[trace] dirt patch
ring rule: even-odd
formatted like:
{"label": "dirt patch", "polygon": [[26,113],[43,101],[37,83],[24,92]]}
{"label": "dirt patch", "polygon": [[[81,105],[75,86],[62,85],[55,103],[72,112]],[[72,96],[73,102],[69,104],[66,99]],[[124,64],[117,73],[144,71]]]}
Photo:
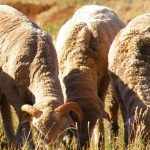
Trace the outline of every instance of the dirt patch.
{"label": "dirt patch", "polygon": [[6,4],[15,8],[24,14],[30,19],[37,22],[37,23],[40,22],[40,24],[51,23],[56,23],[61,20],[67,19],[71,16],[72,16],[75,10],[75,6],[68,6],[62,9],[61,7],[61,10],[56,2],[54,2],[50,4],[27,3],[15,2],[8,2],[6,3],[0,3],[1,4]]}
{"label": "dirt patch", "polygon": [[16,2],[18,3],[9,2],[7,3],[0,3],[2,4],[6,4],[15,8],[27,16],[32,20],[35,20],[36,16],[42,12],[47,10],[51,8],[52,6],[53,5],[49,5],[43,4],[45,5],[39,4],[28,3],[24,3]]}
{"label": "dirt patch", "polygon": [[68,6],[64,8],[58,8],[57,4],[55,7],[53,7],[47,11],[46,11],[42,13],[37,16],[36,21],[38,24],[42,25],[47,23],[54,24],[56,23],[57,25],[58,22],[66,20],[72,16],[76,8],[75,6]]}
{"label": "dirt patch", "polygon": [[50,17],[48,21],[52,23],[54,23],[60,20],[63,20],[70,17],[71,16],[72,16],[75,10],[75,7],[71,6],[67,8],[66,8],[62,10],[61,10],[55,14],[54,14]]}

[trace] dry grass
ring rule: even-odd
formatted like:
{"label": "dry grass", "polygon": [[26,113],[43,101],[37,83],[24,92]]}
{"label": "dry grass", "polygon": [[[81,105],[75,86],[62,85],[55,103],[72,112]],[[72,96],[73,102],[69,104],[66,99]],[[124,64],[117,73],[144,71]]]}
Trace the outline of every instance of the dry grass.
{"label": "dry grass", "polygon": [[[32,19],[38,23],[43,29],[47,31],[56,39],[57,33],[62,24],[71,17],[74,12],[81,6],[85,4],[98,4],[107,6],[112,8],[119,16],[125,23],[128,23],[131,19],[140,14],[150,12],[150,1],[148,0],[61,0],[63,1],[57,0],[0,0],[0,3],[5,3],[9,2],[13,3],[14,7],[16,6],[20,7],[18,9],[27,15]],[[105,149],[108,150],[113,150],[117,148],[119,149],[117,150],[123,150],[124,148],[123,135],[124,135],[123,126],[121,115],[120,114],[119,120],[120,128],[119,135],[116,139],[116,140],[115,144],[111,138],[110,140],[109,124],[108,122],[104,122],[105,126]],[[143,142],[141,138],[141,136],[143,125],[139,125],[140,128],[138,129],[136,138],[135,142],[130,144],[128,148],[128,150],[149,150],[150,148],[150,143],[145,146],[148,146],[144,148]],[[9,142],[5,136],[1,117],[0,115],[0,150],[8,149],[10,150],[15,149]],[[59,149],[58,147],[60,147],[61,150],[65,149],[63,145],[58,145],[57,148],[53,146],[49,147],[49,148],[40,140],[38,135],[34,131],[34,140],[36,145],[36,149],[44,149],[42,150],[51,149],[49,150],[55,149]],[[32,11],[28,11],[31,12],[31,18],[30,16],[22,6],[26,7],[23,5],[21,6],[22,2],[24,4],[28,3],[29,6],[32,2],[32,4],[36,4],[39,9],[33,16],[33,11]],[[76,150],[77,143],[75,139],[71,142],[71,147],[75,150]],[[93,139],[92,138],[91,146],[90,150],[96,150],[95,144]],[[24,144],[24,145],[21,149],[27,150],[29,147],[25,139]],[[42,5],[46,5],[50,7],[47,9],[41,9]],[[15,115],[14,114],[15,118],[15,125],[17,125],[17,120]],[[18,4],[20,5],[15,5],[16,2],[20,3]],[[31,10],[34,8],[30,7]],[[36,10],[36,6],[34,9]]]}
{"label": "dry grass", "polygon": [[[8,3],[14,7],[18,9],[28,16],[29,18],[33,20],[40,26],[50,33],[56,38],[58,30],[62,24],[71,17],[76,10],[83,5],[88,4],[95,4],[104,5],[112,8],[125,23],[127,23],[133,18],[136,16],[141,14],[150,12],[150,1],[148,0],[61,0],[63,1],[57,0],[7,0],[0,0],[0,3]],[[30,7],[31,3],[34,6]],[[25,7],[29,7],[26,10]]]}
{"label": "dry grass", "polygon": [[[105,127],[105,150],[113,150],[117,149],[120,150],[124,150],[124,144],[123,139],[124,133],[123,128],[123,124],[121,116],[119,114],[119,122],[120,128],[118,137],[115,138],[115,143],[114,140],[110,138],[110,126],[108,122],[109,121],[104,121]],[[136,124],[138,127],[139,128],[135,131],[136,130],[131,130],[136,134],[136,138],[134,142],[131,142],[126,150],[149,150],[150,148],[150,142],[145,146],[143,141],[141,137],[142,137],[143,133],[144,127],[143,123],[139,121],[139,120],[136,116]],[[33,137],[36,147],[35,149],[38,150],[65,150],[66,148],[62,143],[60,144],[56,144],[54,147],[54,143],[57,143],[57,141],[48,145],[45,145],[43,141],[41,140],[39,135],[36,134],[34,127],[33,130]],[[10,144],[6,137],[5,136],[3,129],[2,123],[0,123],[1,127],[0,125],[0,150],[5,149],[9,150],[18,149],[13,146],[15,145]],[[73,139],[70,145],[70,149],[71,148],[74,150],[78,149],[77,148],[77,140],[75,139]],[[98,150],[98,149],[95,144],[94,138],[92,138],[91,141],[91,145],[89,149],[87,150]],[[26,139],[28,138],[26,137],[24,141],[23,147],[19,148],[22,150],[26,150],[30,149]],[[15,125],[16,127],[18,122],[16,116],[13,110],[13,114],[15,118]],[[143,115],[143,113],[140,114]]]}

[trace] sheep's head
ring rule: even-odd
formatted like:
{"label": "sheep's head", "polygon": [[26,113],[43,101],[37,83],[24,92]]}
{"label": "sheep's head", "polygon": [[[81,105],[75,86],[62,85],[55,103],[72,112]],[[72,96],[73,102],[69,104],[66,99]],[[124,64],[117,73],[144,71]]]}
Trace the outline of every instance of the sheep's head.
{"label": "sheep's head", "polygon": [[69,114],[70,110],[71,111],[75,112],[81,122],[82,120],[82,111],[80,107],[77,103],[73,102],[69,102],[71,103],[64,104],[60,106],[53,110],[52,107],[48,106],[46,108],[39,110],[41,109],[34,107],[36,106],[27,105],[27,104],[22,106],[22,111],[24,111],[28,113],[32,116],[33,120],[33,126],[41,133],[42,137],[43,140],[47,143],[54,142],[57,140],[62,140],[63,137],[67,130],[68,129],[73,126],[74,126],[74,124]]}

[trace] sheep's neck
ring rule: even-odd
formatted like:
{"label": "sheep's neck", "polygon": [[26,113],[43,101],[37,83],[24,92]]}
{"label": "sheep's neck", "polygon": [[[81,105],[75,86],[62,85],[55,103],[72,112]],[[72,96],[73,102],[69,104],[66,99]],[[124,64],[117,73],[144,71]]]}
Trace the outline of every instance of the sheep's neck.
{"label": "sheep's neck", "polygon": [[[93,74],[87,74],[87,77],[85,74],[79,73],[77,74],[73,74],[68,76],[64,81],[65,86],[65,90],[63,91],[65,96],[65,101],[67,102],[74,101],[79,103],[82,108],[82,109],[89,110],[88,112],[92,110],[93,111],[97,111],[95,112],[102,110],[99,108],[103,108],[100,106],[103,106],[102,102],[98,96],[97,87],[97,80],[95,79],[94,78]],[[87,108],[87,106],[88,106],[90,107]],[[66,92],[66,95],[65,94]],[[86,106],[86,109],[85,107]]]}
{"label": "sheep's neck", "polygon": [[61,81],[65,83],[64,84],[65,88],[64,95],[66,94],[66,98],[69,99],[77,99],[89,97],[97,97],[97,75],[95,75],[95,72],[90,72],[92,73],[88,72],[79,71],[75,72],[69,73],[69,75],[65,77],[63,81]]}
{"label": "sheep's neck", "polygon": [[45,74],[42,76],[40,76],[35,79],[37,80],[34,80],[34,82],[31,87],[30,86],[32,92],[35,97],[35,102],[37,103],[43,101],[49,101],[49,104],[50,102],[55,100],[61,102],[59,103],[63,103],[63,98],[60,85],[58,78],[53,76],[53,77],[50,78],[51,75],[47,74],[46,76]]}

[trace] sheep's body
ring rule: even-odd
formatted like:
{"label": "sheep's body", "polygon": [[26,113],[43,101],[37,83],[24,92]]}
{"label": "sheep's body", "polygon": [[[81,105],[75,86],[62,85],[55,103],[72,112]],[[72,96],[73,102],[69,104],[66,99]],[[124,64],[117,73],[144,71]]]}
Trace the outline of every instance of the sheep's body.
{"label": "sheep's body", "polygon": [[[19,125],[16,137],[19,141],[21,129],[23,124],[21,123],[25,118],[23,117],[24,112],[21,111],[21,106],[23,111],[27,111],[26,106],[22,107],[25,103],[26,104],[34,105],[35,110],[31,112],[31,105],[27,112],[33,115],[33,124],[38,130],[45,138],[45,141],[50,142],[50,140],[54,140],[58,137],[58,132],[62,132],[63,128],[67,127],[71,120],[68,115],[64,116],[61,120],[54,111],[54,109],[63,104],[63,98],[59,80],[58,79],[58,65],[56,53],[55,49],[53,45],[51,37],[45,32],[41,30],[38,26],[27,19],[24,15],[13,8],[5,5],[0,5],[0,65],[1,69],[0,74],[0,89],[1,99],[3,105],[0,107],[4,107],[5,100],[14,107],[19,119]],[[9,127],[5,129],[8,134],[8,139],[14,136],[12,131],[11,120],[8,123],[7,121],[12,118],[3,113],[7,111],[2,111],[3,114],[4,126]],[[30,126],[28,122],[25,127],[26,135],[28,134]],[[55,121],[56,123],[54,126],[54,131],[52,126]],[[49,132],[50,128],[52,128],[52,132]],[[64,123],[61,126],[61,122]]]}
{"label": "sheep's body", "polygon": [[[110,49],[109,58],[109,70],[113,88],[114,94],[120,105],[122,113],[125,126],[125,141],[127,145],[129,136],[131,141],[134,140],[134,133],[130,131],[131,125],[136,122],[135,115],[137,109],[137,113],[141,112],[139,119],[142,120],[145,126],[144,133],[144,137],[148,131],[147,137],[150,138],[150,70],[150,14],[144,14],[132,20],[118,35],[114,41]],[[143,118],[143,112],[147,109],[147,115]],[[136,131],[139,129],[133,129]]]}
{"label": "sheep's body", "polygon": [[[115,36],[124,25],[112,10],[106,7],[99,6],[93,5],[88,5],[90,6],[85,6],[79,9],[67,23],[61,27],[58,36],[56,43],[56,49],[58,53],[59,57],[60,80],[62,84],[63,93],[67,102],[73,101],[77,102],[83,110],[83,121],[79,130],[79,137],[82,145],[82,141],[85,144],[89,139],[89,134],[91,135],[91,132],[96,122],[96,120],[100,118],[100,132],[104,133],[103,132],[103,124],[102,122],[104,106],[103,105],[104,101],[104,97],[109,81],[107,70],[108,64],[107,57],[109,48]],[[88,122],[90,122],[90,134],[88,131]]]}

